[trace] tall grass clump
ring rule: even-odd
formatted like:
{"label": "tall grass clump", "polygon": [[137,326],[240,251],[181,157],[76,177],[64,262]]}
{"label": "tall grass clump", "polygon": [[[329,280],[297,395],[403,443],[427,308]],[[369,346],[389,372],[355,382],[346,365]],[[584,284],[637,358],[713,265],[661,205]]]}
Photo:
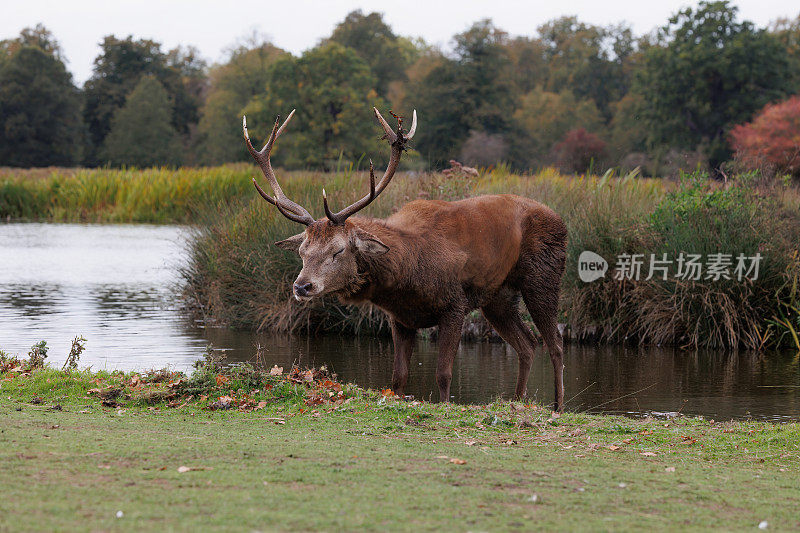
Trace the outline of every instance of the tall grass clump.
{"label": "tall grass clump", "polygon": [[[609,225],[606,211],[585,217],[583,228],[574,220],[575,240],[570,245],[600,253],[610,264],[610,270],[604,279],[588,284],[572,278],[566,294],[568,314],[574,334],[586,337],[593,336],[604,340],[677,345],[687,347],[743,347],[756,349],[769,345],[794,344],[798,315],[800,215],[786,200],[789,196],[779,185],[759,183],[756,175],[743,175],[725,185],[712,181],[703,173],[683,177],[679,186],[668,194],[645,216],[621,217]],[[623,253],[644,255],[640,279],[616,279],[614,269],[616,258]],[[698,254],[703,258],[704,270],[698,280],[677,278],[677,258],[682,254]],[[709,254],[731,254],[730,279],[709,277],[704,266]],[[756,280],[734,274],[738,254],[749,256],[762,255]],[[659,273],[648,281],[650,254],[673,261],[665,281]]]}
{"label": "tall grass clump", "polygon": [[132,169],[51,169],[47,174],[40,171],[0,171],[0,218],[35,220],[105,222],[149,222],[154,223],[189,222],[197,218],[205,207],[231,201],[251,193],[250,179],[256,172],[251,165],[240,164],[215,167],[170,169],[166,168]]}

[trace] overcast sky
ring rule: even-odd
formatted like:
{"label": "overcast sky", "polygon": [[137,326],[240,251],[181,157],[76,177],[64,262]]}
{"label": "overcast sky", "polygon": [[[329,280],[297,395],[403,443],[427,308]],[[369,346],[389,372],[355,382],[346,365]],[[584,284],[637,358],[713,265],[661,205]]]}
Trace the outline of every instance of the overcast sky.
{"label": "overcast sky", "polygon": [[[292,0],[286,1],[220,0],[2,0],[0,20],[0,38],[14,38],[22,28],[41,22],[53,32],[63,49],[76,82],[81,85],[89,76],[103,36],[113,34],[122,37],[149,38],[162,43],[164,51],[179,45],[195,45],[210,62],[223,59],[225,49],[254,30],[268,36],[275,45],[297,54],[313,46],[352,10],[379,11],[397,34],[422,37],[429,43],[447,45],[453,35],[462,31],[479,19],[491,17],[497,26],[514,35],[534,35],[538,26],[544,22],[563,15],[576,15],[583,21],[599,25],[623,22],[630,23],[638,36],[664,24],[669,16],[682,7],[697,3],[684,1],[614,0],[603,2],[596,0],[529,1],[509,0],[410,0],[385,2],[361,0]],[[740,16],[762,26],[779,17],[796,17],[800,11],[797,0],[739,0]]]}

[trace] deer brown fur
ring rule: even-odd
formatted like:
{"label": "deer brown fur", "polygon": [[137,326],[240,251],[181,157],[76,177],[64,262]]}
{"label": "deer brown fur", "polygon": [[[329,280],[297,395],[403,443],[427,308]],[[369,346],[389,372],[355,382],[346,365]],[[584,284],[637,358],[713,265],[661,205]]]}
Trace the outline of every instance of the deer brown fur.
{"label": "deer brown fur", "polygon": [[[266,198],[288,216],[302,217],[306,231],[275,244],[299,252],[304,264],[292,290],[299,301],[331,293],[347,303],[370,302],[385,311],[390,319],[395,352],[392,390],[402,397],[408,380],[410,360],[418,328],[439,327],[436,379],[441,401],[448,401],[453,362],[459,346],[463,322],[468,312],[479,308],[492,326],[517,352],[520,361],[515,396],[523,398],[537,341],[520,316],[519,303],[522,298],[548,349],[554,370],[555,392],[554,410],[563,410],[563,346],[557,323],[559,288],[565,265],[567,230],[561,218],[549,208],[533,200],[515,195],[481,196],[453,202],[420,200],[408,203],[387,219],[349,217],[373,199],[389,182],[408,138],[399,125],[395,136],[375,110],[393,147],[390,168],[376,189],[372,175],[371,194],[336,215],[326,207],[327,217],[316,221],[277,192],[275,197]],[[268,145],[275,141],[277,121]]]}

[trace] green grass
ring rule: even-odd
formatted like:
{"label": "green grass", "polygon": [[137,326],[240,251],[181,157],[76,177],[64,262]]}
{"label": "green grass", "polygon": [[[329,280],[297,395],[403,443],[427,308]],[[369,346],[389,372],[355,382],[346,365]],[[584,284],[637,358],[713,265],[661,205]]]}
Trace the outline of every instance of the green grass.
{"label": "green grass", "polygon": [[[484,405],[456,405],[401,401],[346,385],[341,395],[318,397],[320,389],[334,391],[340,386],[319,373],[310,383],[300,374],[273,376],[244,367],[231,371],[206,363],[190,379],[167,373],[136,375],[5,368],[0,377],[0,508],[3,530],[367,530],[644,530],[754,529],[764,520],[772,531],[800,528],[797,470],[800,465],[800,425],[743,421],[717,422],[701,419],[647,420],[569,413],[555,419],[540,405],[500,402]],[[137,389],[166,390],[172,382],[176,397],[150,404],[134,394]],[[94,388],[104,391],[121,386],[116,407],[103,407]],[[208,410],[221,396],[234,398],[232,410]]]}

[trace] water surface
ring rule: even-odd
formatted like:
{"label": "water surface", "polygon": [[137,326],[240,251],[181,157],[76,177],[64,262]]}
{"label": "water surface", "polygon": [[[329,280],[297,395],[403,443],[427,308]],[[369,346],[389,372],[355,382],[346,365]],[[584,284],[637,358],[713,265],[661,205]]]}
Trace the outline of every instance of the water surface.
{"label": "water surface", "polygon": [[[387,338],[299,337],[265,335],[197,327],[180,315],[176,298],[177,270],[185,261],[187,229],[175,226],[0,223],[0,349],[25,355],[32,344],[45,339],[50,347],[49,362],[63,363],[73,337],[81,335],[89,339],[80,363],[98,369],[146,369],[166,367],[188,371],[210,342],[234,361],[253,360],[257,350],[266,365],[327,365],[344,380],[375,388],[387,388],[391,382],[392,344]],[[791,352],[758,354],[746,352],[683,352],[669,349],[573,346],[565,348],[565,386],[568,409],[665,416],[669,413],[702,414],[719,420],[750,416],[778,420],[797,419],[800,413],[800,355]],[[452,391],[455,402],[484,402],[513,394],[517,369],[516,354],[503,343],[463,343],[454,367]],[[419,339],[413,358],[408,392],[419,398],[438,398],[435,386],[436,343]],[[529,395],[543,401],[552,401],[552,369],[546,353],[539,348],[528,387]]]}

